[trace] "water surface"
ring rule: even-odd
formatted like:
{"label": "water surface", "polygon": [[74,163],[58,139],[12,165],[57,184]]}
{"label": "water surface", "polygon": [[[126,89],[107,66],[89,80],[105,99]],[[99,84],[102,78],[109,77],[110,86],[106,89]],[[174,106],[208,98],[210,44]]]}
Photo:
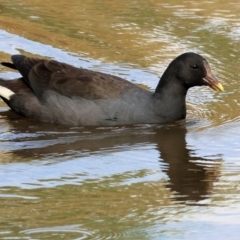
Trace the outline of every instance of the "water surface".
{"label": "water surface", "polygon": [[[0,61],[8,61],[11,54],[20,54],[54,59],[90,69],[114,74],[153,90],[156,86],[159,78],[171,60],[185,51],[193,51],[203,55],[209,60],[214,73],[221,81],[226,89],[224,93],[219,94],[206,87],[196,88],[189,91],[187,98],[188,113],[186,121],[174,124],[162,125],[143,125],[108,128],[70,128],[65,126],[35,122],[12,113],[1,100],[0,105],[0,239],[209,239],[214,237],[218,239],[239,239],[240,225],[240,131],[239,74],[240,44],[239,1],[223,2],[219,0],[207,1],[150,1],[77,1],[73,3],[64,0],[43,2],[38,0],[17,0],[13,1],[2,0],[0,4]],[[0,77],[13,78],[19,75],[0,66]]]}

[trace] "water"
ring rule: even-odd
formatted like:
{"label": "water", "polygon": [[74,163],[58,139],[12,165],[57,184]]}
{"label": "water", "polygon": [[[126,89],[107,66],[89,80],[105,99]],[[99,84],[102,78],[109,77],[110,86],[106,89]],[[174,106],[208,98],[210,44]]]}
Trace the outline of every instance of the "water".
{"label": "water", "polygon": [[[151,89],[155,89],[159,77],[172,59],[186,51],[193,51],[204,55],[209,61],[215,74],[221,81],[226,91],[219,94],[205,87],[191,89],[187,97],[188,114],[186,120],[179,123],[160,126],[140,125],[129,127],[99,128],[70,128],[65,126],[35,122],[12,113],[4,103],[0,103],[0,239],[211,239],[239,239],[240,229],[240,135],[239,74],[240,44],[239,1],[222,2],[218,0],[210,1],[142,1],[76,1],[72,3],[64,0],[43,2],[38,0],[14,1],[2,0],[0,4],[0,61],[8,61],[11,54],[21,53],[30,56],[50,58],[95,70],[114,74]],[[0,77],[13,78],[19,75],[0,66]]]}

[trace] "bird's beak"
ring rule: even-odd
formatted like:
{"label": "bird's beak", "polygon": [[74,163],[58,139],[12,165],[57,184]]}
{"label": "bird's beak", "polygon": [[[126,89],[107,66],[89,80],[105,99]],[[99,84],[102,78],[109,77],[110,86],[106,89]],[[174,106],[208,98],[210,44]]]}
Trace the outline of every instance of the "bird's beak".
{"label": "bird's beak", "polygon": [[203,79],[206,84],[207,85],[211,88],[215,90],[215,91],[222,92],[224,91],[224,89],[222,85],[216,77],[211,73],[211,69],[208,63],[206,62],[208,61],[204,61],[204,66],[206,70],[207,75],[203,78]]}

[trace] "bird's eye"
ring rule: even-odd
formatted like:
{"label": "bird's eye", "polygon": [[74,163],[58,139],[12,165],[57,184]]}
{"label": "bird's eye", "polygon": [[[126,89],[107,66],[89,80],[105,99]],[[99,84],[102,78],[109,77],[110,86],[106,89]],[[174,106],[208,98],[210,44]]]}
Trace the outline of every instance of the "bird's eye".
{"label": "bird's eye", "polygon": [[198,70],[198,66],[194,64],[195,65],[191,65],[191,68],[196,70],[197,68]]}

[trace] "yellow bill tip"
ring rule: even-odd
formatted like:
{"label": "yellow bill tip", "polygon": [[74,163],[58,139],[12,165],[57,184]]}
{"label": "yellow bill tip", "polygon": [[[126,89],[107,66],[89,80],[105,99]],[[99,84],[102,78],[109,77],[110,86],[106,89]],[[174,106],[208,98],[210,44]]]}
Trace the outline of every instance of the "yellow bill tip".
{"label": "yellow bill tip", "polygon": [[212,85],[211,87],[215,90],[219,92],[224,92],[224,88],[220,82],[217,83]]}

